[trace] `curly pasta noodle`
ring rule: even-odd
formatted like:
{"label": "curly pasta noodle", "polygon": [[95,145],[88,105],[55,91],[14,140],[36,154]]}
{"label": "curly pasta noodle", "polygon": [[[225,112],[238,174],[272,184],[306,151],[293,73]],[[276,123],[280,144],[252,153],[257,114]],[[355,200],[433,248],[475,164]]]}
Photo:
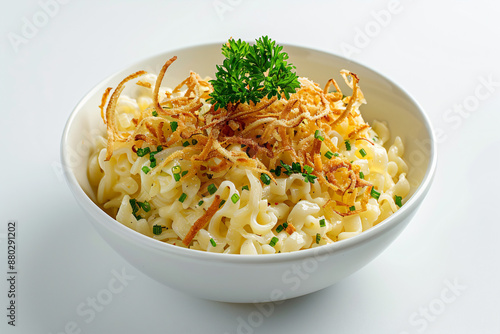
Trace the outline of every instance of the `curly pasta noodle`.
{"label": "curly pasta noodle", "polygon": [[[101,116],[107,128],[106,134],[96,140],[96,147],[89,161],[89,179],[97,194],[97,204],[124,225],[155,239],[182,247],[221,253],[264,254],[295,251],[324,245],[354,236],[380,222],[398,209],[397,197],[404,198],[409,192],[409,184],[406,178],[407,166],[403,159],[404,147],[400,138],[387,150],[383,145],[389,133],[385,123],[376,122],[382,134],[378,135],[362,118],[359,108],[365,101],[357,75],[346,70],[339,72],[353,93],[346,97],[334,79],[330,79],[323,89],[307,78],[299,78],[301,86],[289,99],[265,98],[258,103],[238,103],[216,110],[206,101],[213,89],[209,82],[193,72],[173,90],[160,86],[166,71],[176,61],[174,56],[166,62],[158,76],[139,71],[125,78],[111,94],[111,87],[105,90],[100,107]],[[126,84],[136,79],[135,92],[131,97],[122,94]]]}

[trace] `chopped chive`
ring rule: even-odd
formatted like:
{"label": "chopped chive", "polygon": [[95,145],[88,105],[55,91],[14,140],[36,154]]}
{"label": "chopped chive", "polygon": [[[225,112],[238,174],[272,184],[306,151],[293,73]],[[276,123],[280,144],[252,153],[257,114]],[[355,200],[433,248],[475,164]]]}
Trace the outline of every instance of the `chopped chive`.
{"label": "chopped chive", "polygon": [[395,200],[396,206],[397,204],[400,208],[402,205],[402,197],[397,195],[395,195]]}
{"label": "chopped chive", "polygon": [[135,216],[135,215],[139,209],[137,205],[137,201],[134,199],[130,199],[129,202],[131,206],[133,211],[132,212],[134,216]]}
{"label": "chopped chive", "polygon": [[371,191],[370,195],[371,193],[371,196],[377,200],[379,199],[381,193],[375,190],[376,189],[372,187]]}
{"label": "chopped chive", "polygon": [[320,227],[325,227],[326,225],[326,220],[325,219],[321,219],[319,223],[320,223]]}
{"label": "chopped chive", "polygon": [[330,151],[328,151],[325,153],[325,157],[328,159],[332,159],[332,158],[334,155],[334,153]]}
{"label": "chopped chive", "polygon": [[339,156],[339,153],[335,152],[337,153],[334,153],[334,156],[337,157]]}
{"label": "chopped chive", "polygon": [[151,209],[149,202],[145,201],[143,202],[137,202],[137,203],[145,212],[149,212]]}
{"label": "chopped chive", "polygon": [[179,201],[182,203],[186,200],[187,196],[187,194],[183,193],[182,194],[179,198]]}
{"label": "chopped chive", "polygon": [[231,197],[231,201],[234,203],[238,202],[238,201],[240,198],[240,196],[236,193],[234,193]]}
{"label": "chopped chive", "polygon": [[249,186],[247,185],[246,185],[242,187],[242,191],[245,190],[249,190]]}
{"label": "chopped chive", "polygon": [[162,145],[158,145],[157,148],[156,154],[157,153],[163,150],[163,149]]}
{"label": "chopped chive", "polygon": [[185,176],[188,172],[189,171],[183,171],[181,174],[181,176]]}
{"label": "chopped chive", "polygon": [[135,216],[136,220],[138,220],[138,222],[141,218],[142,220],[142,216],[138,215],[139,216]]}
{"label": "chopped chive", "polygon": [[269,185],[271,181],[271,179],[267,174],[263,173],[261,173],[260,178],[262,182],[266,185]]}
{"label": "chopped chive", "polygon": [[350,206],[352,207],[349,207],[350,212],[351,211],[355,211],[356,210],[355,206]]}
{"label": "chopped chive", "polygon": [[364,173],[360,171],[359,174],[360,179],[364,179]]}
{"label": "chopped chive", "polygon": [[226,200],[222,200],[219,205],[219,209],[220,208],[225,204]]}
{"label": "chopped chive", "polygon": [[146,175],[150,170],[150,168],[146,166],[144,166],[143,165],[142,170]]}
{"label": "chopped chive", "polygon": [[191,143],[193,144],[191,145],[195,145],[199,142],[195,139],[193,139]]}
{"label": "chopped chive", "polygon": [[314,136],[314,138],[321,140],[319,141],[324,141],[324,137],[322,135],[320,130],[316,130]]}
{"label": "chopped chive", "polygon": [[218,246],[216,244],[216,243],[212,237],[210,240],[211,245],[214,247]]}
{"label": "chopped chive", "polygon": [[269,245],[273,247],[274,247],[279,240],[279,238],[275,237],[273,237],[270,242]]}
{"label": "chopped chive", "polygon": [[360,149],[359,152],[362,157],[365,157],[367,154],[365,150],[364,149]]}
{"label": "chopped chive", "polygon": [[186,147],[190,145],[191,144],[187,141],[186,141],[181,145],[184,147]]}
{"label": "chopped chive", "polygon": [[176,182],[178,182],[181,178],[180,174],[176,173],[174,174],[173,175],[173,176]]}
{"label": "chopped chive", "polygon": [[198,202],[198,206],[201,206],[204,202],[205,201],[201,200]]}
{"label": "chopped chive", "polygon": [[151,161],[150,166],[152,168],[156,167],[156,159],[155,159]]}
{"label": "chopped chive", "polygon": [[153,227],[153,234],[156,235],[160,235],[162,232],[162,226],[155,224]]}
{"label": "chopped chive", "polygon": [[155,117],[159,116],[158,115],[157,111],[155,110],[153,110],[152,115]]}
{"label": "chopped chive", "polygon": [[284,229],[283,225],[279,225],[276,229],[276,232],[279,233],[284,230]]}
{"label": "chopped chive", "polygon": [[177,165],[173,167],[171,168],[173,169],[171,169],[173,173],[175,173],[179,174],[181,171],[181,167]]}
{"label": "chopped chive", "polygon": [[213,184],[210,184],[207,188],[208,191],[210,195],[212,195],[217,191],[217,187]]}
{"label": "chopped chive", "polygon": [[140,148],[136,150],[138,151],[135,153],[140,157],[142,157],[147,154],[150,153],[150,148],[148,147],[144,148]]}
{"label": "chopped chive", "polygon": [[174,121],[170,123],[170,125],[172,132],[175,132],[178,126],[178,123],[175,121]]}
{"label": "chopped chive", "polygon": [[284,230],[285,229],[288,227],[288,223],[287,222],[283,223]]}
{"label": "chopped chive", "polygon": [[316,240],[315,238],[316,244],[320,244],[319,243],[321,239],[321,236],[318,232],[316,235]]}
{"label": "chopped chive", "polygon": [[350,151],[351,149],[351,145],[349,140],[345,140],[345,146],[347,151]]}

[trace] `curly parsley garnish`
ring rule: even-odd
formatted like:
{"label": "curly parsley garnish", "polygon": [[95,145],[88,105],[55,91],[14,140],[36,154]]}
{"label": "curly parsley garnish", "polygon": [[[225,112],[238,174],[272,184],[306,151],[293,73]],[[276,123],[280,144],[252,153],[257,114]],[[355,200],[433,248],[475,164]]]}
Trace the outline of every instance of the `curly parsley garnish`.
{"label": "curly parsley garnish", "polygon": [[288,54],[282,51],[283,47],[278,45],[266,36],[262,36],[253,46],[244,41],[231,39],[222,46],[222,54],[226,57],[221,65],[217,65],[216,80],[210,81],[214,89],[208,102],[213,104],[215,109],[226,108],[229,103],[257,103],[264,97],[271,98],[275,96],[279,99],[283,93],[287,99],[300,85],[297,75],[291,70],[296,68],[287,62]]}

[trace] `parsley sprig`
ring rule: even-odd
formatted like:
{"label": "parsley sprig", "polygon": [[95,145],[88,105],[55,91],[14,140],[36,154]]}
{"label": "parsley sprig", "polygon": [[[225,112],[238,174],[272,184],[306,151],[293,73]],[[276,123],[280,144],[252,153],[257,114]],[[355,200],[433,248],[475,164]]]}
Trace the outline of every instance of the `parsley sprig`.
{"label": "parsley sprig", "polygon": [[215,109],[226,108],[229,103],[241,103],[258,102],[264,97],[271,98],[275,95],[279,100],[283,93],[287,99],[300,85],[297,75],[292,70],[296,68],[287,62],[288,54],[282,51],[283,47],[266,36],[262,36],[253,46],[244,41],[231,39],[222,46],[222,54],[226,57],[221,65],[217,65],[216,80],[210,81],[214,89],[208,102],[213,104]]}

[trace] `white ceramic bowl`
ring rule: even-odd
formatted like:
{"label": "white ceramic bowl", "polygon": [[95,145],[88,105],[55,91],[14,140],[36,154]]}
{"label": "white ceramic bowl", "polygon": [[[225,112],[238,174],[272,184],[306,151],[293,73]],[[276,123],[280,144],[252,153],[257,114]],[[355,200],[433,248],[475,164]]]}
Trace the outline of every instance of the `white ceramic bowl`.
{"label": "white ceramic bowl", "polygon": [[66,179],[73,194],[95,228],[106,241],[124,258],[143,273],[168,286],[202,298],[230,302],[258,302],[273,301],[300,296],[328,287],[366,265],[384,250],[407,225],[419,207],[428,191],[436,168],[436,146],[430,122],[416,101],[399,86],[370,68],[336,55],[296,46],[285,46],[284,50],[288,53],[300,76],[305,76],[323,85],[331,76],[342,82],[338,71],[345,68],[359,75],[361,88],[368,102],[361,110],[365,119],[369,122],[375,119],[388,121],[393,138],[397,135],[401,136],[405,145],[405,159],[411,168],[408,177],[413,187],[411,195],[399,211],[381,223],[353,238],[317,248],[290,253],[267,255],[239,255],[217,254],[186,249],[163,243],[138,233],[124,226],[103,212],[91,199],[93,195],[87,179],[86,166],[93,137],[102,126],[98,106],[105,87],[114,87],[127,75],[138,70],[158,73],[165,61],[175,55],[179,58],[168,70],[163,85],[172,86],[184,79],[192,69],[202,75],[214,76],[215,64],[221,64],[220,44],[210,44],[170,51],[141,61],[107,78],[90,91],[76,106],[68,121],[62,138],[61,153]]}

